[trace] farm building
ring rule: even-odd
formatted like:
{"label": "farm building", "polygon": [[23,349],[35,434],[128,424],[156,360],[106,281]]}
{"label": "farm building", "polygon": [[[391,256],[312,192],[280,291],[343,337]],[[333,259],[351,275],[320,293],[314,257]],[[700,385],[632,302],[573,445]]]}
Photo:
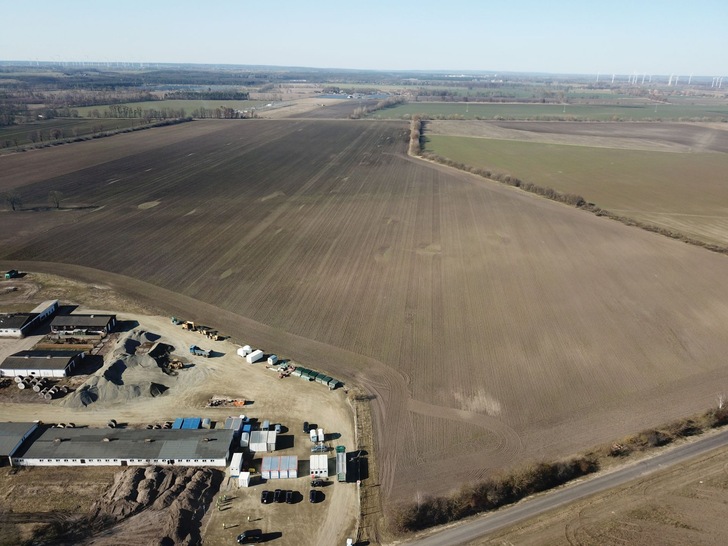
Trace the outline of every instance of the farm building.
{"label": "farm building", "polygon": [[267,480],[272,479],[291,479],[298,478],[298,456],[274,456],[272,457],[263,457],[261,465],[261,474],[262,478]]}
{"label": "farm building", "polygon": [[253,452],[271,452],[275,451],[276,443],[276,437],[277,435],[275,431],[261,430],[263,431],[251,431],[248,448]]}
{"label": "farm building", "polygon": [[328,466],[328,459],[327,455],[323,454],[310,455],[310,476],[312,479],[319,478],[325,479],[329,477]]}
{"label": "farm building", "polygon": [[0,466],[7,464],[16,451],[20,448],[23,443],[38,427],[38,423],[22,423],[4,422],[0,424]]}
{"label": "farm building", "polygon": [[116,324],[116,315],[96,315],[72,314],[70,315],[58,316],[53,319],[50,326],[52,334],[61,335],[97,335],[103,337],[107,335],[113,329]]}
{"label": "farm building", "polygon": [[0,366],[0,377],[28,376],[45,377],[65,377],[71,374],[76,365],[84,358],[85,353],[76,351],[39,351],[29,350],[18,352],[6,358]]}
{"label": "farm building", "polygon": [[11,464],[15,466],[134,466],[157,465],[225,467],[230,454],[233,430],[137,429],[47,428],[36,440],[21,447],[11,458]]}
{"label": "farm building", "polygon": [[53,315],[58,309],[59,300],[50,300],[40,304],[29,313],[22,313],[6,314],[0,315],[0,337],[6,337],[21,338],[28,334],[28,332],[37,326],[46,319]]}

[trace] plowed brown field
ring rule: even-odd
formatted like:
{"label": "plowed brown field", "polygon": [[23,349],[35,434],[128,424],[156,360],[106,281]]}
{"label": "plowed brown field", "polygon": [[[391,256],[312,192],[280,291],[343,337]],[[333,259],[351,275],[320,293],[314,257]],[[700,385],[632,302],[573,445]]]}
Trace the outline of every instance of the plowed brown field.
{"label": "plowed brown field", "polygon": [[[92,142],[22,155],[33,175],[27,181],[18,167],[0,185],[20,188],[26,201],[43,200],[50,189],[60,190],[71,200],[100,206],[46,232],[31,231],[0,248],[0,267],[33,268],[105,282],[123,291],[152,300],[169,312],[208,322],[239,338],[365,386],[373,395],[383,492],[390,498],[441,492],[520,461],[558,456],[708,407],[728,382],[725,356],[728,352],[728,261],[725,257],[601,218],[488,181],[406,157],[407,125],[398,122],[254,120],[239,122],[193,122],[186,140],[178,128],[154,130],[144,146],[113,149],[99,163]],[[0,229],[16,229],[14,213],[2,212]]]}

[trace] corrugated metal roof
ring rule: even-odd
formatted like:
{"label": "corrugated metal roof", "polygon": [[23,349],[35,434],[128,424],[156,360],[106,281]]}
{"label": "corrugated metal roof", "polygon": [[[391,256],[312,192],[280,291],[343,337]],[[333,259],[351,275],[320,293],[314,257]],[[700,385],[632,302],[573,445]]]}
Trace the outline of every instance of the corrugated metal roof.
{"label": "corrugated metal roof", "polygon": [[2,422],[0,425],[0,456],[10,456],[12,451],[17,447],[24,436],[30,432],[33,428],[37,426],[36,423],[18,422],[20,423],[10,422]]}
{"label": "corrugated metal roof", "polygon": [[111,321],[115,319],[115,315],[73,315],[56,316],[51,323],[51,327],[57,326],[72,327],[83,329],[89,327],[106,327]]}
{"label": "corrugated metal roof", "polygon": [[[50,428],[30,445],[19,450],[15,456],[30,459],[114,459],[217,459],[227,457],[234,432],[230,430],[212,430],[202,429],[190,430],[154,429],[150,430],[124,429],[60,429]],[[108,442],[103,438],[110,438]]]}

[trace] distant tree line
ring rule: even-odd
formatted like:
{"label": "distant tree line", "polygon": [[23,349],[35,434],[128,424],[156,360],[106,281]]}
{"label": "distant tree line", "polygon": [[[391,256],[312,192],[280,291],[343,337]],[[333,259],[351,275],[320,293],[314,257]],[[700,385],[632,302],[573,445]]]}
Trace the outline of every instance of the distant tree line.
{"label": "distant tree line", "polygon": [[367,115],[375,111],[387,108],[406,102],[405,96],[391,96],[377,102],[376,104],[357,107],[349,117],[352,119],[358,119]]}
{"label": "distant tree line", "polygon": [[249,100],[249,93],[241,91],[208,91],[204,92],[196,91],[177,91],[165,94],[165,99],[198,100]]}

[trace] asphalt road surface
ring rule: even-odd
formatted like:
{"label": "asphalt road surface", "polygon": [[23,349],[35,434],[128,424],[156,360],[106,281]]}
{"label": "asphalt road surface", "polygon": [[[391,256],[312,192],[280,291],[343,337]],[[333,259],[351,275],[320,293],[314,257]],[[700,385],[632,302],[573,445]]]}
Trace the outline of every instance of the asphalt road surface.
{"label": "asphalt road surface", "polygon": [[425,538],[404,543],[420,546],[453,546],[465,544],[475,539],[591,495],[617,487],[634,480],[705,454],[714,449],[728,445],[728,429],[715,435],[673,448],[644,461],[618,469],[614,471],[578,482],[500,510],[472,521],[435,533]]}

